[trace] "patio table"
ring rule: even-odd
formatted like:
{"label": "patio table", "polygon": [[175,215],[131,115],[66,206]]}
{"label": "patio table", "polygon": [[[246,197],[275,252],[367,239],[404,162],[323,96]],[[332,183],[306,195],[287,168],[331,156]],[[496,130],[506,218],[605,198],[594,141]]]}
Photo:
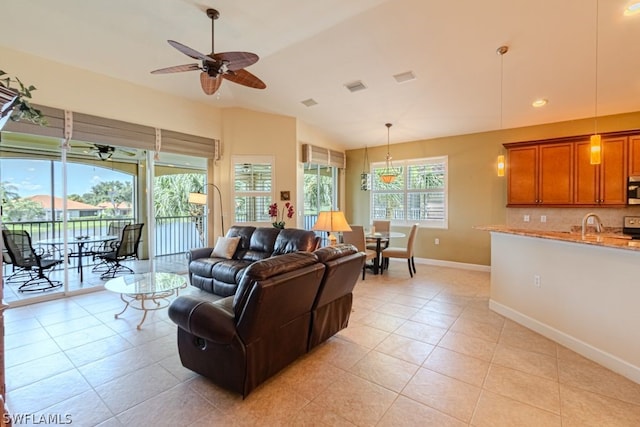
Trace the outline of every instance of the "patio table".
{"label": "patio table", "polygon": [[[79,274],[80,282],[83,282],[83,262],[82,260],[86,253],[85,249],[87,244],[92,243],[101,243],[118,240],[120,236],[112,235],[89,235],[85,236],[68,237],[67,242],[69,246],[75,245],[77,248],[77,252],[73,252],[73,249],[69,256],[78,258],[78,262],[77,269]],[[64,245],[64,237],[58,237],[56,238],[45,239],[37,242],[38,245],[48,245],[56,248]]]}

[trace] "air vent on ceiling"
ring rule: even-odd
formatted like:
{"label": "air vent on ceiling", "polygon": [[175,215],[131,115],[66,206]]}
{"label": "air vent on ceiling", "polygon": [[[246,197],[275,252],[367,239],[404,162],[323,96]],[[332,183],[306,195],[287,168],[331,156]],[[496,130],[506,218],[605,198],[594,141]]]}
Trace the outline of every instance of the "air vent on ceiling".
{"label": "air vent on ceiling", "polygon": [[310,107],[318,104],[319,103],[312,98],[308,98],[310,99],[307,99],[300,102],[307,107]]}
{"label": "air vent on ceiling", "polygon": [[413,80],[416,78],[415,74],[411,71],[407,71],[393,76],[395,80],[399,83],[401,83]]}
{"label": "air vent on ceiling", "polygon": [[356,81],[349,83],[345,84],[345,86],[351,93],[366,89],[367,87],[361,82],[363,81]]}

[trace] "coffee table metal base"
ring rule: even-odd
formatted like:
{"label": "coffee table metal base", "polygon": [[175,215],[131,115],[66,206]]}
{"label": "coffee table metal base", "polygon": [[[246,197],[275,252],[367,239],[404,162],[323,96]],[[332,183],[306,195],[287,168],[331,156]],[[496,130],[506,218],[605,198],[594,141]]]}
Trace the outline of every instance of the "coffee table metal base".
{"label": "coffee table metal base", "polygon": [[187,287],[187,279],[177,274],[160,272],[149,272],[139,274],[125,275],[110,280],[105,283],[105,289],[120,294],[121,301],[125,302],[125,306],[122,311],[114,315],[115,319],[123,314],[129,307],[143,312],[142,318],[136,329],[140,330],[146,318],[148,312],[162,309],[167,307],[170,303],[169,298],[174,295],[178,295],[179,289]]}
{"label": "coffee table metal base", "polygon": [[[170,304],[169,297],[173,296],[175,292],[173,290],[167,292],[151,294],[140,294],[132,295],[120,294],[120,298],[125,304],[124,310],[114,315],[116,319],[126,311],[130,307],[133,309],[143,311],[143,317],[137,327],[139,331],[146,318],[148,311],[153,311],[165,308]],[[156,306],[149,306],[148,302],[152,302]]]}

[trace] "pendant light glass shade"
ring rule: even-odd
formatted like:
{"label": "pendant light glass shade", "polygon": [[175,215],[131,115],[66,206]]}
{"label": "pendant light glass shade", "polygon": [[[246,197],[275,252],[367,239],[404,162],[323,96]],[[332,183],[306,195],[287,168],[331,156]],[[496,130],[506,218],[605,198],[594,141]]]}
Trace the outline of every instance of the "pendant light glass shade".
{"label": "pendant light glass shade", "polygon": [[595,134],[590,137],[590,165],[597,165],[601,163],[601,135]]}
{"label": "pendant light glass shade", "polygon": [[[503,104],[504,68],[504,56],[509,50],[509,46],[503,45],[497,48],[496,52],[500,57],[500,123],[500,131],[503,127]],[[504,177],[505,173],[505,155],[498,155],[497,159],[496,170],[498,177]]]}
{"label": "pendant light glass shade", "polygon": [[387,146],[386,165],[380,174],[380,178],[383,183],[388,184],[392,183],[399,174],[399,170],[393,167],[392,160],[389,149],[390,139],[390,127],[393,125],[390,123],[386,123],[385,125],[387,128]]}
{"label": "pendant light glass shade", "polygon": [[590,165],[599,165],[601,162],[601,135],[598,134],[597,128],[598,106],[598,33],[599,7],[598,0],[596,0],[596,14],[595,37],[595,71],[594,84],[595,88],[594,99],[594,133],[590,138]]}
{"label": "pendant light glass shade", "polygon": [[497,176],[502,177],[505,175],[505,156],[500,154],[497,158]]}

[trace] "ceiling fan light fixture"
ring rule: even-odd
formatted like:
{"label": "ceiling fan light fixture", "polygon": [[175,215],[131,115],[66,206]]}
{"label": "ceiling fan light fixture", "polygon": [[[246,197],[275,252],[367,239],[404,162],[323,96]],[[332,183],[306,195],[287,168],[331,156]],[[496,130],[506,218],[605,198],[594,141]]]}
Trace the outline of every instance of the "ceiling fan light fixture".
{"label": "ceiling fan light fixture", "polygon": [[185,55],[202,62],[199,64],[190,64],[168,67],[151,71],[152,74],[161,74],[190,71],[201,70],[200,79],[202,90],[207,95],[214,95],[220,87],[223,78],[237,84],[256,89],[266,89],[266,84],[256,76],[244,69],[259,61],[259,56],[253,53],[237,51],[216,53],[214,49],[214,23],[219,17],[219,12],[214,9],[207,9],[206,14],[211,20],[211,53],[206,55],[176,41],[168,40],[170,45]]}
{"label": "ceiling fan light fixture", "polygon": [[113,151],[111,150],[107,151],[98,151],[98,157],[103,161],[109,160],[112,156],[113,155]]}

